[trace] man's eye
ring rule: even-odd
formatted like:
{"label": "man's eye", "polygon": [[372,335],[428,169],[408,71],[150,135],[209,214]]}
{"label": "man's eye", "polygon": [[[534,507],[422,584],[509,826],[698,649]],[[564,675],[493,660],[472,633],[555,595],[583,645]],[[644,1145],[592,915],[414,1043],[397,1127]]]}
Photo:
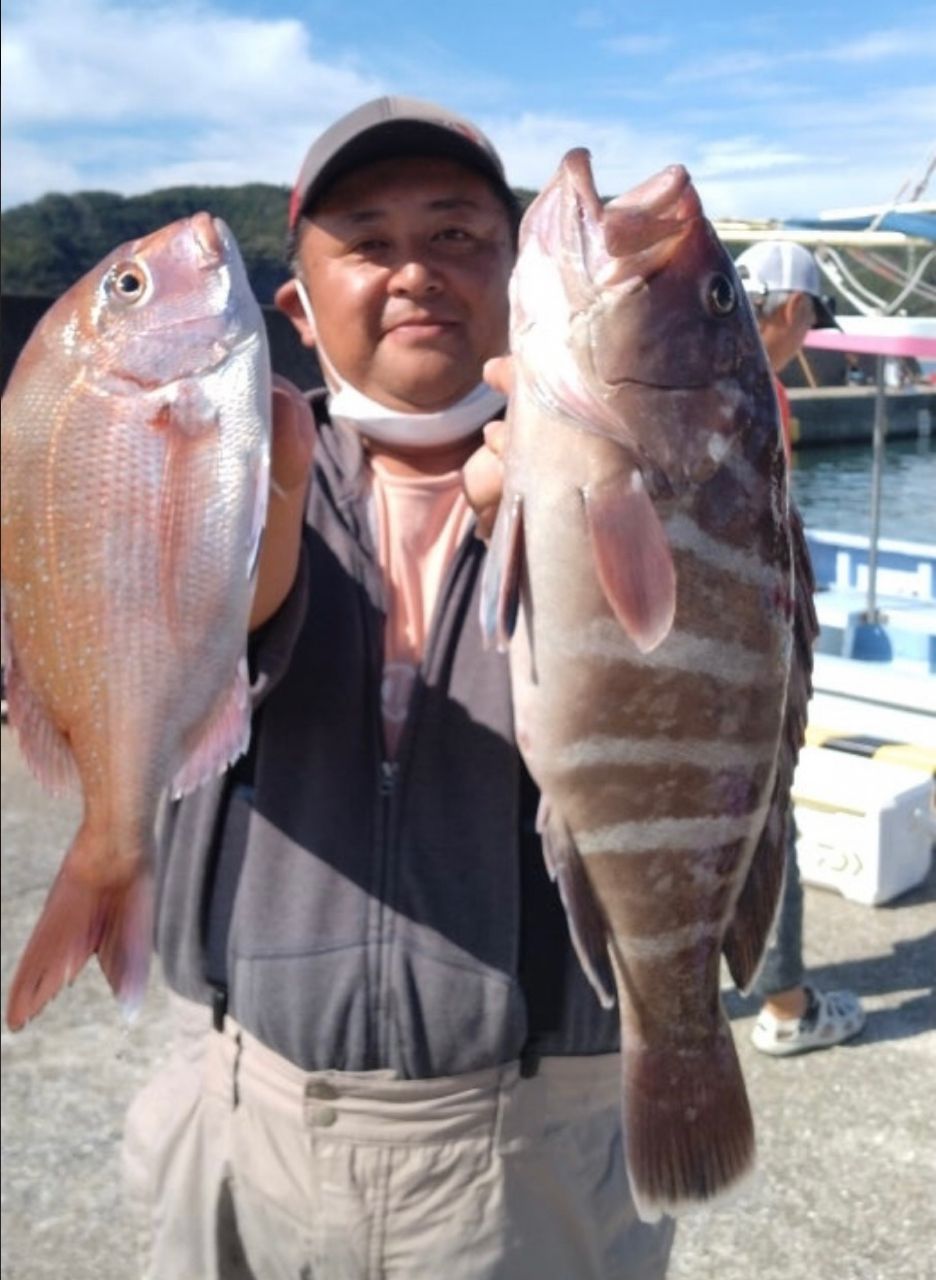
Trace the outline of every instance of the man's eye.
{"label": "man's eye", "polygon": [[472,234],[463,228],[454,227],[447,228],[438,234],[438,238],[442,239],[449,242],[462,243],[467,243],[473,240]]}

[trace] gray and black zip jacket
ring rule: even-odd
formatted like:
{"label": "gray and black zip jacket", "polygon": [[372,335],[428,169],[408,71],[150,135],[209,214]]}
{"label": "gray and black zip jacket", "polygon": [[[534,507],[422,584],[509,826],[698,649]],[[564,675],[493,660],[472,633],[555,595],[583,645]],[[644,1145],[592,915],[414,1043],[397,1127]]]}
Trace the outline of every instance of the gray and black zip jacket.
{"label": "gray and black zip jacket", "polygon": [[302,1069],[393,1070],[405,1079],[460,1074],[520,1058],[530,1070],[541,1054],[603,1054],[618,1046],[616,1011],[603,1011],[578,967],[556,891],[546,875],[534,820],[538,798],[514,743],[508,664],[504,655],[483,648],[477,602],[486,547],[469,532],[443,584],[396,760],[384,759],[381,710],[384,588],[369,524],[361,444],[354,431],[322,414],[299,573],[288,601],[251,642],[252,675],[258,692],[250,753],[222,778],[169,807],[161,828],[157,878],[157,946],[167,980],[179,993],[232,1014],[247,1030]]}

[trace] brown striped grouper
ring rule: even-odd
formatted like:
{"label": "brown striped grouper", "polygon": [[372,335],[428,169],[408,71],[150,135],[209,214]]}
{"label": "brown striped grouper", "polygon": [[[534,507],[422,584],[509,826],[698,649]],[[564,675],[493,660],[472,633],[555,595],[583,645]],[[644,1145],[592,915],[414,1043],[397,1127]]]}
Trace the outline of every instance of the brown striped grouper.
{"label": "brown striped grouper", "polygon": [[518,744],[542,795],[539,824],[547,864],[565,903],[577,952],[602,1003],[618,1003],[622,1028],[623,1124],[631,1188],[643,1217],[711,1198],[746,1173],[755,1155],[752,1117],[731,1030],[719,1000],[722,954],[738,987],[747,990],[757,973],[782,887],[789,788],[805,726],[816,624],[809,564],[800,521],[791,507],[773,380],[749,304],[685,169],[674,165],[604,207],[596,192],[587,151],[574,150],[525,215],[511,292],[511,342],[515,379],[509,407],[503,496],[491,542],[482,597],[482,625],[489,639],[509,648]]}

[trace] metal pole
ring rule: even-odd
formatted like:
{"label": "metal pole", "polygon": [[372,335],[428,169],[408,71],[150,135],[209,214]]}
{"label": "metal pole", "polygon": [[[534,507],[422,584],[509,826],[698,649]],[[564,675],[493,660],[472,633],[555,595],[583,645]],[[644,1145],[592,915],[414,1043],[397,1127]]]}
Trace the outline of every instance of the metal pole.
{"label": "metal pole", "polygon": [[880,619],[876,603],[876,580],[880,523],[881,494],[884,460],[884,451],[887,429],[887,416],[885,386],[885,357],[878,355],[877,360],[877,380],[873,435],[872,486],[871,501],[871,525],[869,542],[868,585],[865,621],[876,624]]}

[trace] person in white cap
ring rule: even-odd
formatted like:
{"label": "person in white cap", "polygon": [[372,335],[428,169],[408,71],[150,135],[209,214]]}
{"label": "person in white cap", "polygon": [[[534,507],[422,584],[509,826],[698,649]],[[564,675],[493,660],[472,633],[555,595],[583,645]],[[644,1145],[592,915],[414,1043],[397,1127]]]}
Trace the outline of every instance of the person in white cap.
{"label": "person in white cap", "polygon": [[791,457],[791,418],[788,398],[779,374],[801,351],[807,333],[814,328],[838,327],[830,299],[822,293],[820,271],[814,256],[809,250],[793,240],[760,241],[740,254],[734,263],[754,308],[762,340],[773,370],[788,461]]}
{"label": "person in white cap", "polygon": [[[803,890],[796,857],[796,833],[792,810],[789,815],[786,878],[777,921],[754,991],[763,1002],[751,1039],[759,1051],[774,1056],[790,1056],[834,1046],[861,1032],[866,1018],[858,996],[847,990],[824,992],[806,982],[802,951],[803,923]],[[837,326],[831,305],[821,292],[820,272],[812,252],[795,242],[779,240],[759,242],[739,255],[734,264],[754,308],[761,337],[774,372],[788,461],[791,449],[789,404],[778,374],[797,355],[810,328]]]}
{"label": "person in white cap", "polygon": [[383,97],[342,118],[310,147],[289,210],[291,278],[276,299],[323,368],[328,388],[309,404],[283,383],[277,398],[271,498],[249,651],[256,704],[250,753],[221,780],[168,807],[160,841],[156,943],[180,1019],[180,1045],[129,1111],[125,1145],[126,1183],[142,1220],[146,1276],[165,1280],[659,1280],[666,1272],[674,1224],[640,1222],[628,1189],[621,1135],[618,1016],[601,1008],[578,965],[558,896],[545,871],[536,824],[538,796],[515,747],[507,660],[483,645],[477,615],[489,508],[497,503],[495,426],[505,395],[481,378],[486,363],[504,353],[518,210],[493,144],[470,122],[435,104]]}

